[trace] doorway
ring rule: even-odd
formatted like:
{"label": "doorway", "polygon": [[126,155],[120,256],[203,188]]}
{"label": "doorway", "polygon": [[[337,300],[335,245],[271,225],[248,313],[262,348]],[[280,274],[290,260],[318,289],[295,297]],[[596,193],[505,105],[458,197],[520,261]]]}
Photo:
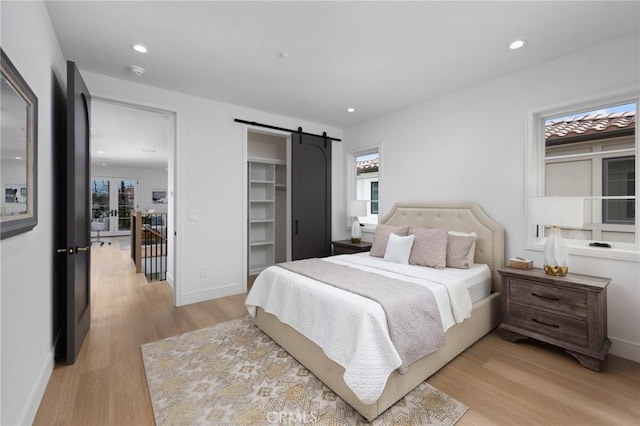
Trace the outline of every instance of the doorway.
{"label": "doorway", "polygon": [[246,134],[245,177],[246,216],[245,263],[247,283],[249,288],[260,271],[276,263],[284,262],[291,259],[291,234],[290,163],[290,134],[285,134],[247,129]]}
{"label": "doorway", "polygon": [[91,200],[92,204],[91,221],[92,238],[95,238],[99,229],[102,237],[130,235],[131,226],[131,215],[139,205],[138,199],[138,180],[135,178],[113,177],[92,177],[91,182]]}
{"label": "doorway", "polygon": [[[176,300],[175,283],[175,219],[174,192],[176,175],[175,164],[176,112],[163,109],[109,99],[93,97],[92,102],[91,155],[91,172],[92,220],[103,222],[104,230],[99,233],[124,250],[132,251],[131,225],[134,217],[142,215],[142,220],[138,225],[149,222],[149,217],[155,221],[162,220],[162,262],[166,268],[166,280],[173,289],[174,305]],[[147,253],[146,249],[139,248],[138,252]],[[96,232],[92,232],[95,241]]]}

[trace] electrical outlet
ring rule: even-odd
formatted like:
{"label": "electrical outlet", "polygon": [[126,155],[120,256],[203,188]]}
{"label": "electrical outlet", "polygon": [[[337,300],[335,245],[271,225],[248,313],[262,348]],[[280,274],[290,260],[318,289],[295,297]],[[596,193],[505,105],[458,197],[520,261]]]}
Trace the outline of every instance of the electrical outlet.
{"label": "electrical outlet", "polygon": [[201,267],[200,270],[200,278],[205,278],[206,276],[206,269],[203,267]]}

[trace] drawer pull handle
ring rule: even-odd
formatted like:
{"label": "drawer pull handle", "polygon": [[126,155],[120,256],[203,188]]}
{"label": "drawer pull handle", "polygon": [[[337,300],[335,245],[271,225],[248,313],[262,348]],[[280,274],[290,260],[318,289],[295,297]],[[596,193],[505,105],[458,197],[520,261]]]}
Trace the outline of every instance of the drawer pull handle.
{"label": "drawer pull handle", "polygon": [[548,296],[540,295],[536,293],[531,293],[531,295],[532,295],[539,298],[555,301],[559,301],[561,299],[558,297],[552,297]]}
{"label": "drawer pull handle", "polygon": [[531,321],[532,321],[539,324],[550,327],[554,328],[558,328],[561,326],[554,324],[552,324],[541,321],[534,318],[532,318]]}

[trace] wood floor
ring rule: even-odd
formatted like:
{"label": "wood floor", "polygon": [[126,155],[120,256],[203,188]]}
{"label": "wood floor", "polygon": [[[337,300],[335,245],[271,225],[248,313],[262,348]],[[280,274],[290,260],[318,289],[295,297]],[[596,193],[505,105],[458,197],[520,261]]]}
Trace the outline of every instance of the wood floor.
{"label": "wood floor", "polygon": [[[245,294],[177,308],[172,307],[171,288],[165,283],[147,283],[142,273],[136,275],[127,250],[120,250],[116,238],[113,245],[92,248],[92,325],[76,364],[70,366],[56,365],[35,419],[34,425],[154,425],[153,414],[140,352],[142,344],[246,315],[243,305]],[[582,368],[573,358],[549,346],[529,342],[513,344],[502,340],[494,331],[466,351],[429,379],[429,383],[465,404],[471,408],[457,425],[640,425],[640,364],[609,355],[601,374]]]}

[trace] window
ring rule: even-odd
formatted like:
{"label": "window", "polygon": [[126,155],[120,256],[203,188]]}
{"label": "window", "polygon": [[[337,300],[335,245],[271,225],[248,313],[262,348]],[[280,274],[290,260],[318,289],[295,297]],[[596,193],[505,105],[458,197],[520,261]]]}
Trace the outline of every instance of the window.
{"label": "window", "polygon": [[354,153],[348,155],[349,172],[350,180],[354,184],[347,191],[348,200],[362,200],[367,201],[367,215],[359,218],[361,224],[365,225],[365,230],[378,224],[379,202],[379,193],[380,189],[379,184],[379,171],[380,157],[378,148],[371,148]]}
{"label": "window", "polygon": [[[603,195],[608,196],[633,196],[635,192],[635,156],[628,156],[630,157],[607,158],[603,160]],[[603,223],[612,224],[634,224],[635,220],[635,200],[625,199],[603,200]]]}
{"label": "window", "polygon": [[[564,107],[557,107],[531,112],[527,162],[530,166],[527,175],[527,207],[534,196],[566,196],[583,198],[585,204],[584,223],[582,227],[562,228],[562,236],[567,239],[571,252],[607,257],[636,259],[640,261],[636,199],[638,184],[635,178],[638,166],[636,159],[637,150],[636,119],[638,91],[634,88],[609,96]],[[540,248],[546,233],[528,219],[527,246],[531,248]],[[592,242],[607,242],[613,250],[595,252],[587,246]]]}
{"label": "window", "polygon": [[371,182],[370,191],[371,195],[370,210],[370,214],[378,214],[378,181],[373,181]]}

